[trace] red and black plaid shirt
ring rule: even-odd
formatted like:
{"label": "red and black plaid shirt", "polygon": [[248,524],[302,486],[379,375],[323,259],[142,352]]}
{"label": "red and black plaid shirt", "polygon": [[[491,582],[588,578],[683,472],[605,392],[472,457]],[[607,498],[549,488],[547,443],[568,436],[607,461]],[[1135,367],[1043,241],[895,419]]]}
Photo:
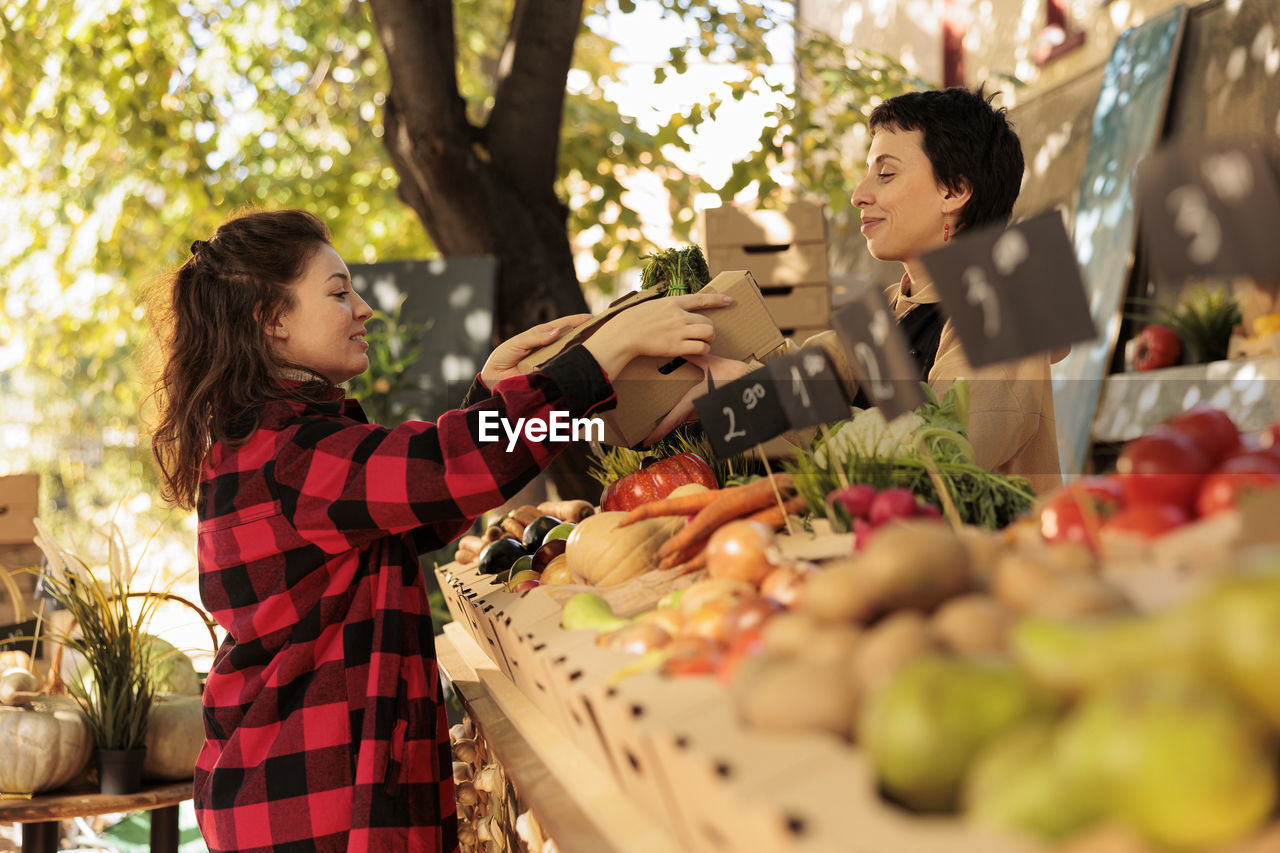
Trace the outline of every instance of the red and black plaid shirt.
{"label": "red and black plaid shirt", "polygon": [[507,453],[505,441],[479,444],[479,411],[496,410],[508,418],[546,419],[553,409],[577,418],[609,406],[615,400],[607,378],[587,351],[575,346],[539,372],[498,382],[492,396],[477,382],[468,398],[486,397],[471,407],[447,412],[437,423],[409,422],[392,429],[368,424],[355,401],[344,400],[338,388],[326,402],[276,401],[263,406],[253,435],[241,447],[214,446],[208,455],[198,500],[200,592],[205,606],[229,634],[218,651],[204,691],[205,743],[195,770],[195,800],[200,828],[212,851],[364,851],[453,850],[457,847],[452,763],[420,552],[440,547],[466,530],[474,518],[510,498],[555,457],[557,447],[523,442]]}

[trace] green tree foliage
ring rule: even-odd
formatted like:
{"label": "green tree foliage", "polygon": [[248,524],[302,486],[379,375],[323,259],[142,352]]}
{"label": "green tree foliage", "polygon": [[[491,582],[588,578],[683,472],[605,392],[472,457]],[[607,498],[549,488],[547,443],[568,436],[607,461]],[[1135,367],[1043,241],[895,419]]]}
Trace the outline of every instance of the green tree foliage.
{"label": "green tree foliage", "polygon": [[[331,224],[338,250],[351,262],[431,256],[433,243],[413,211],[397,198],[399,179],[384,146],[387,53],[365,0],[302,3],[298,0],[100,0],[0,0],[0,317],[0,425],[5,431],[0,468],[42,468],[54,504],[78,512],[134,494],[157,494],[141,415],[149,381],[143,362],[155,337],[142,306],[149,292],[184,259],[190,240],[206,237],[232,210],[244,205],[308,208]],[[693,108],[664,118],[655,132],[646,131],[604,95],[621,70],[603,26],[604,16],[633,12],[635,0],[591,0],[579,25],[565,99],[556,193],[567,207],[569,235],[590,233],[601,287],[655,248],[642,240],[639,214],[625,202],[627,175],[650,169],[666,181],[677,242],[689,239],[695,194],[716,191],[725,199],[754,184],[767,205],[781,197],[782,170],[822,162],[823,115],[851,90],[836,65],[815,73],[820,84],[809,101],[779,106],[760,134],[759,148],[718,188],[675,165],[702,124],[716,115],[720,97],[697,98]],[[791,83],[777,70],[793,58],[773,56],[765,35],[788,24],[791,3],[717,5],[712,0],[660,0],[665,11],[689,23],[690,42],[671,46],[669,64],[656,69],[657,78],[681,74],[698,59],[735,65],[728,98],[740,99],[752,90],[785,99]],[[481,126],[493,106],[513,0],[453,0],[457,79],[469,120]],[[797,179],[796,189],[846,197],[838,158]],[[855,81],[868,94],[900,84],[904,78],[885,63]],[[802,38],[802,62],[811,48],[834,62],[838,46],[812,47]],[[865,102],[854,102],[849,121],[865,111]]]}

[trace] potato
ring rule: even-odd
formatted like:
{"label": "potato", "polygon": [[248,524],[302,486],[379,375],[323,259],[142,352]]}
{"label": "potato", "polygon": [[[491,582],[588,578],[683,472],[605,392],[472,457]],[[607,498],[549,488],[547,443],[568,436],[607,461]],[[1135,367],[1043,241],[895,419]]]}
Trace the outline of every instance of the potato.
{"label": "potato", "polygon": [[1025,612],[1036,615],[1057,618],[1068,618],[1127,612],[1131,609],[1127,600],[1119,590],[1102,580],[1094,577],[1074,575],[1059,578],[1032,598]]}
{"label": "potato", "polygon": [[866,572],[862,571],[861,561],[850,558],[827,562],[820,570],[805,577],[801,600],[801,610],[821,620],[836,622],[861,621],[872,616],[877,606],[877,595]]}
{"label": "potato", "polygon": [[771,619],[762,630],[763,647],[766,653],[789,657],[799,655],[806,647],[815,643],[824,624],[811,614],[795,611],[780,613]]}
{"label": "potato", "polygon": [[861,694],[865,696],[876,689],[906,663],[930,653],[938,651],[938,643],[925,615],[916,611],[899,611],[876,624],[863,634],[849,668]]}
{"label": "potato", "polygon": [[944,604],[936,611],[931,620],[931,626],[934,636],[947,648],[959,654],[979,654],[1004,651],[1013,614],[1007,607],[990,595],[981,593],[972,593],[954,598]]}
{"label": "potato", "polygon": [[858,569],[867,576],[874,592],[879,613],[905,608],[928,611],[947,599],[967,589],[970,582],[969,552],[959,537],[945,524],[927,521],[895,523],[879,528],[858,561]]}
{"label": "potato", "polygon": [[857,691],[844,662],[786,658],[770,655],[760,655],[743,663],[733,679],[732,692],[739,715],[745,723],[760,730],[794,733],[797,729],[826,731],[844,738],[851,738],[857,703]]}
{"label": "potato", "polygon": [[1009,552],[998,560],[991,584],[991,591],[997,600],[1018,613],[1026,612],[1034,601],[1042,599],[1050,587],[1063,576],[1062,572],[1044,561],[1026,553]]}

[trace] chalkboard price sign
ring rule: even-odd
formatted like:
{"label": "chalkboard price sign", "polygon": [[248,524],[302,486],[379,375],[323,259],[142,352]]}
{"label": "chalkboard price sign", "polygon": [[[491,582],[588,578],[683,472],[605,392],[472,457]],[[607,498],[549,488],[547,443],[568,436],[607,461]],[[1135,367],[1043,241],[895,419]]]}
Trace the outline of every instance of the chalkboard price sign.
{"label": "chalkboard price sign", "polygon": [[906,343],[879,290],[870,286],[863,293],[832,312],[829,319],[848,356],[850,365],[862,388],[888,420],[913,410],[924,401],[919,385],[920,367],[911,356]]}
{"label": "chalkboard price sign", "polygon": [[755,446],[788,431],[789,426],[788,415],[784,408],[772,370],[765,366],[722,386],[716,387],[694,401],[695,409],[714,451],[719,455],[728,456],[747,452]]}
{"label": "chalkboard price sign", "polygon": [[826,352],[820,349],[812,349],[772,360],[766,365],[773,378],[773,385],[790,427],[796,429],[840,420],[849,416],[850,405],[842,385]]}
{"label": "chalkboard price sign", "polygon": [[1250,276],[1261,279],[1280,279],[1280,252],[1277,248],[1276,223],[1280,221],[1280,195],[1272,152],[1262,140],[1242,139],[1169,147],[1139,164],[1139,186],[1143,233],[1153,271],[1161,280],[1174,281],[1213,276]]}
{"label": "chalkboard price sign", "polygon": [[921,259],[935,283],[970,363],[976,367],[1037,354],[1096,337],[1080,270],[1060,215],[1053,210],[1010,227],[995,226],[974,231],[945,247],[924,254]]}

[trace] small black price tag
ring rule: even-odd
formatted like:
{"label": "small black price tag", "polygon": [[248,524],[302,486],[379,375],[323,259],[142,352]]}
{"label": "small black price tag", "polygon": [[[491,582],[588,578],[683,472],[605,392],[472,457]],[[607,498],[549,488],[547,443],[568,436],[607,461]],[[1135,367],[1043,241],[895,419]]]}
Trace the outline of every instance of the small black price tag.
{"label": "small black price tag", "polygon": [[817,348],[770,360],[766,366],[772,376],[772,385],[781,404],[791,428],[796,429],[833,422],[849,417],[850,405],[840,381],[825,351]]}
{"label": "small black price tag", "polygon": [[1277,248],[1276,226],[1280,219],[1280,194],[1272,151],[1259,139],[1238,139],[1168,147],[1139,164],[1139,198],[1144,241],[1155,276],[1165,281],[1181,281],[1191,278],[1221,276],[1248,276],[1260,279],[1280,279],[1280,252]]}
{"label": "small black price tag", "polygon": [[1010,227],[992,226],[964,235],[946,247],[926,253],[920,257],[936,286],[970,363],[975,368],[1045,352],[1097,337],[1075,253],[1059,213],[1053,209]]}
{"label": "small black price tag", "polygon": [[[17,651],[32,652],[33,640],[39,627],[37,620],[33,618],[24,622],[4,626],[0,626],[0,652],[7,651]],[[36,645],[34,657],[42,658],[43,640]]]}
{"label": "small black price tag", "polygon": [[747,452],[757,445],[784,433],[789,429],[788,417],[777,392],[777,384],[773,379],[770,369],[766,366],[724,385],[715,388],[693,402],[696,411],[714,451],[719,455],[728,456]]}
{"label": "small black price tag", "polygon": [[862,388],[888,420],[913,410],[924,401],[919,387],[920,367],[911,356],[904,338],[889,310],[882,293],[874,287],[869,288],[831,313],[829,321],[849,356],[849,363]]}

